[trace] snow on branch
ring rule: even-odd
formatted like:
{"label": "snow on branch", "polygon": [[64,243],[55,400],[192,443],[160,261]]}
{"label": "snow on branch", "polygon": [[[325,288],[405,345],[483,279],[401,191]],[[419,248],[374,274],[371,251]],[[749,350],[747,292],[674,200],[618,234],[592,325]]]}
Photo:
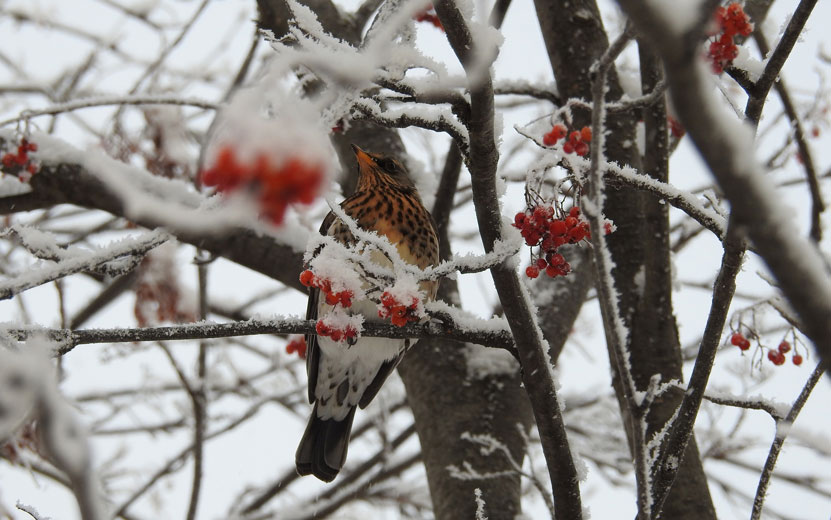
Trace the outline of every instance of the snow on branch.
{"label": "snow on branch", "polygon": [[[499,478],[506,476],[519,475],[528,479],[541,495],[549,511],[551,518],[555,518],[554,504],[552,500],[550,491],[533,471],[527,472],[522,469],[521,461],[517,461],[506,444],[488,434],[473,434],[466,432],[459,437],[463,440],[480,446],[480,453],[484,456],[490,456],[497,452],[503,455],[508,464],[509,469],[501,471],[482,473],[475,469],[471,464],[466,461],[462,463],[462,467],[451,465],[447,468],[453,477],[462,480],[485,480]],[[520,435],[524,440],[523,446],[528,446],[529,442],[524,427],[520,424],[516,425]]]}
{"label": "snow on branch", "polygon": [[50,346],[39,338],[20,353],[0,348],[0,442],[14,435],[17,430],[30,421],[36,420],[39,437],[51,462],[68,476],[83,518],[87,520],[101,520],[105,519],[99,497],[98,482],[92,467],[92,458],[85,429],[77,422],[72,408],[57,391],[54,369],[47,355]]}
{"label": "snow on branch", "polygon": [[[30,183],[35,191],[40,187],[38,176],[67,176],[66,168],[80,168],[80,175],[90,175],[96,183],[88,187],[76,186],[74,190],[62,189],[53,193],[53,185],[37,196],[57,198],[51,202],[67,202],[79,205],[90,205],[122,215],[147,227],[163,227],[172,233],[206,237],[219,236],[244,229],[250,229],[262,235],[271,236],[299,251],[303,249],[309,230],[288,219],[278,229],[258,220],[257,208],[246,196],[228,197],[220,201],[219,197],[208,198],[196,191],[191,183],[157,176],[145,170],[109,157],[100,151],[81,151],[64,141],[43,133],[32,133],[30,140],[38,145],[38,150],[31,155],[41,164],[42,170],[57,170],[39,172]],[[0,128],[0,139],[16,140],[15,132]],[[106,197],[106,200],[88,200],[92,195]]]}
{"label": "snow on branch", "polygon": [[444,132],[451,136],[466,157],[470,153],[470,148],[467,128],[456,120],[453,116],[440,109],[433,107],[423,107],[419,108],[409,107],[405,109],[382,109],[379,103],[369,99],[361,99],[355,101],[353,108],[359,113],[353,117],[357,119],[365,118],[380,125],[396,128],[405,128],[414,126],[438,132]]}
{"label": "snow on branch", "polygon": [[723,239],[726,231],[726,222],[725,218],[712,209],[708,208],[691,193],[681,190],[672,185],[643,174],[630,167],[621,167],[613,163],[605,162],[602,166],[604,173],[622,181],[637,189],[647,191],[659,197],[675,207],[681,210],[704,227],[715,234],[719,239]]}
{"label": "snow on branch", "polygon": [[[17,273],[0,282],[0,300],[7,299],[24,291],[81,271],[94,270],[107,263],[126,257],[143,257],[146,253],[170,239],[170,235],[163,231],[156,230],[134,238],[126,238],[87,253],[67,254],[70,252],[64,252],[53,265],[35,269],[29,269],[24,273]],[[22,233],[31,240],[34,235]],[[131,262],[127,267],[134,266],[136,262]],[[17,228],[17,233],[21,234],[22,228]]]}
{"label": "snow on branch", "polygon": [[150,95],[133,95],[131,96],[105,96],[80,99],[58,104],[42,109],[21,111],[20,116],[0,121],[0,127],[6,126],[13,123],[26,122],[34,117],[59,114],[86,108],[107,106],[142,105],[170,105],[187,106],[211,110],[217,110],[220,105],[209,101],[195,98],[186,98],[178,96]]}
{"label": "snow on branch", "polygon": [[[226,323],[202,322],[180,325],[137,328],[90,329],[52,329],[34,326],[22,327],[6,324],[0,327],[0,332],[21,341],[40,335],[47,337],[56,344],[55,355],[63,355],[78,345],[87,344],[205,339],[266,334],[315,334],[316,320],[280,316],[270,319],[256,319]],[[505,349],[513,352],[513,340],[504,321],[475,319],[469,317],[458,323],[453,320],[454,315],[435,308],[432,303],[427,309],[436,309],[438,320],[432,320],[425,323],[413,323],[400,327],[384,322],[364,322],[362,335],[370,337],[405,338],[422,338],[437,337]]]}

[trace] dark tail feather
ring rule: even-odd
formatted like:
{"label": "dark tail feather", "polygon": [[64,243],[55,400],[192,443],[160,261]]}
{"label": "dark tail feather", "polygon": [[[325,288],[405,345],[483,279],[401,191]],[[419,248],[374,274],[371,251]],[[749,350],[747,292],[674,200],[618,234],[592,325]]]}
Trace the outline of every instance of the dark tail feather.
{"label": "dark tail feather", "polygon": [[323,420],[317,416],[317,405],[316,403],[307,427],[296,453],[296,465],[299,475],[307,475],[312,474],[319,479],[326,482],[331,482],[335,478],[345,462],[352,425],[356,407],[352,407],[346,417],[342,420],[329,419]]}

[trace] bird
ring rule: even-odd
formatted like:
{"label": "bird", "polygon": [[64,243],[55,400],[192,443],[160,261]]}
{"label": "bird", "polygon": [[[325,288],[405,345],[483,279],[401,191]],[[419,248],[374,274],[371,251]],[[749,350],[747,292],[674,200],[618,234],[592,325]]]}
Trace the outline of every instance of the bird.
{"label": "bird", "polygon": [[[361,337],[351,342],[337,342],[328,337],[308,333],[306,357],[309,402],[314,405],[311,416],[296,453],[296,471],[302,476],[311,474],[325,482],[333,481],[345,463],[352,424],[357,406],[364,409],[377,394],[386,379],[415,340]],[[421,269],[437,265],[439,260],[439,244],[435,225],[416,188],[402,164],[394,158],[364,151],[353,143],[352,147],[359,169],[359,177],[355,192],[340,204],[343,212],[354,220],[360,228],[385,236],[396,248],[402,260]],[[320,227],[320,233],[348,245],[356,242],[347,225],[330,211]],[[306,320],[315,320],[332,309],[320,296],[320,289],[309,286]],[[362,313],[366,321],[380,321],[377,303],[367,298],[353,302],[347,310],[351,313]],[[439,281],[426,280],[418,283],[427,300],[434,300]],[[392,263],[382,253],[373,254],[373,261],[390,267]],[[363,284],[368,288],[369,282],[364,279]]]}

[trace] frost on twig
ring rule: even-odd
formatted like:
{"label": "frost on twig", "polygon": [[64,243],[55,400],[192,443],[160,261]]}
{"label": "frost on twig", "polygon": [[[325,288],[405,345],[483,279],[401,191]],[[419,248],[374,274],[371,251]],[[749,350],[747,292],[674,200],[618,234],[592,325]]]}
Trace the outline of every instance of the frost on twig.
{"label": "frost on twig", "polygon": [[[490,435],[486,434],[472,434],[466,431],[460,439],[480,446],[481,456],[490,456],[496,453],[501,454],[507,462],[508,466],[506,470],[483,473],[477,470],[467,461],[463,462],[461,468],[455,465],[451,465],[447,468],[453,477],[462,480],[487,480],[516,475],[527,478],[535,487],[543,499],[549,511],[551,518],[555,518],[554,507],[550,490],[546,487],[533,470],[529,472],[524,471],[521,464],[513,455],[507,445]],[[523,444],[527,450],[528,442],[527,435],[523,426],[518,423],[517,428],[520,434],[525,440]]]}
{"label": "frost on twig", "polygon": [[[136,238],[127,238],[91,252],[82,251],[76,248],[64,250],[44,239],[46,234],[19,227],[14,229],[15,234],[20,237],[27,249],[40,256],[50,256],[55,263],[38,269],[28,269],[26,273],[19,273],[0,282],[0,300],[10,298],[24,291],[81,271],[100,269],[110,264],[110,268],[105,270],[109,274],[120,274],[132,268],[147,252],[167,241],[170,237],[166,232],[159,230],[147,233]],[[113,266],[112,262],[126,259],[126,265],[120,264]]]}
{"label": "frost on twig", "polygon": [[482,496],[482,492],[480,488],[474,488],[474,499],[476,504],[476,508],[475,515],[476,520],[488,520],[485,511],[486,503]]}
{"label": "frost on twig", "polygon": [[25,352],[20,353],[0,348],[0,441],[7,441],[28,421],[37,421],[37,429],[41,445],[51,462],[68,477],[84,520],[104,520],[103,512],[99,497],[98,482],[93,471],[91,454],[85,430],[77,421],[74,412],[57,390],[53,368],[46,354],[48,346],[36,340],[28,343]]}

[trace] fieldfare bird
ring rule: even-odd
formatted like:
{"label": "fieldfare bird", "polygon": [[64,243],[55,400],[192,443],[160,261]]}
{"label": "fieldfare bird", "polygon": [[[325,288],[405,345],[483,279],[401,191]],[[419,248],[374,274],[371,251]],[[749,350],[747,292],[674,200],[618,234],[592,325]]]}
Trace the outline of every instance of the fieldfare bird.
{"label": "fieldfare bird", "polygon": [[[400,361],[413,340],[364,337],[348,342],[311,334],[306,336],[307,350],[308,398],[314,405],[310,419],[296,454],[296,467],[300,475],[313,474],[322,481],[331,482],[337,475],[345,461],[356,405],[365,408],[376,395],[386,379]],[[396,248],[402,260],[423,269],[439,264],[439,244],[434,224],[405,168],[395,159],[364,151],[352,144],[359,168],[359,178],[355,193],[340,203],[344,213],[353,219],[360,228],[385,236]],[[355,244],[356,240],[345,223],[330,212],[321,224],[320,233],[347,245]],[[310,286],[306,318],[315,320],[333,309],[320,295],[320,289]],[[351,303],[347,312],[363,314],[366,321],[379,321],[377,295],[374,301],[368,297]],[[434,299],[438,281],[421,281],[418,286],[427,299]],[[374,263],[391,267],[393,262],[378,250],[371,257]],[[372,282],[364,277],[362,283],[367,295],[372,294]]]}

